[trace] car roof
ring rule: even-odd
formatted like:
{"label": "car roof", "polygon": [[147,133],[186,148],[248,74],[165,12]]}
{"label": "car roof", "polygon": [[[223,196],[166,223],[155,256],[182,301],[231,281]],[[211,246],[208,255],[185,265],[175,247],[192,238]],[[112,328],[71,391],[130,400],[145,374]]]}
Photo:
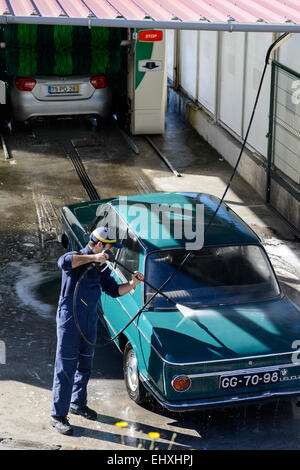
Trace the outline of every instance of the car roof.
{"label": "car roof", "polygon": [[[198,236],[200,216],[199,208],[203,205],[204,215],[204,226],[207,226],[219,203],[220,199],[212,195],[203,193],[169,192],[157,192],[120,197],[110,201],[114,208],[127,223],[133,232],[137,236],[148,251],[159,249],[186,247],[186,243],[193,242],[186,231],[186,227],[193,227],[186,225],[193,215],[194,224],[197,220],[197,236]],[[246,244],[259,244],[260,240],[256,233],[223,201],[212,223],[205,234],[203,245]],[[178,238],[178,226],[182,227],[182,236]],[[174,231],[174,219],[180,222]],[[159,208],[164,215],[156,216]],[[174,214],[173,208],[177,208],[176,214]]]}

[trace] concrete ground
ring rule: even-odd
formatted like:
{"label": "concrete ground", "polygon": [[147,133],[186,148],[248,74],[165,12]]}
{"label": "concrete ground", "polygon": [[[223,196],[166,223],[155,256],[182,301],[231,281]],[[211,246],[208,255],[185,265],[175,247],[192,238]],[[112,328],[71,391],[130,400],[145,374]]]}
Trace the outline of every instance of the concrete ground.
{"label": "concrete ground", "polygon": [[[181,414],[167,412],[152,401],[142,408],[129,399],[123,382],[122,357],[114,346],[96,350],[92,377],[89,384],[89,405],[99,413],[98,421],[93,422],[71,415],[71,422],[75,428],[74,437],[60,436],[49,424],[51,393],[56,342],[55,315],[60,283],[60,273],[55,262],[64,251],[56,241],[60,230],[59,207],[88,199],[71,162],[66,156],[63,145],[66,139],[72,142],[101,198],[138,193],[161,191],[199,191],[221,196],[229,179],[232,169],[197,133],[173,114],[168,114],[166,134],[152,139],[180,173],[181,177],[174,176],[142,136],[133,138],[140,151],[138,155],[132,151],[115,125],[97,130],[90,121],[54,121],[34,124],[28,128],[15,131],[5,136],[12,159],[6,160],[0,152],[0,249],[1,253],[0,274],[0,340],[6,343],[6,364],[0,364],[0,448],[131,450],[139,448],[178,449],[299,449],[300,409],[292,400]],[[261,237],[284,290],[300,309],[300,244],[291,230],[264,202],[241,177],[237,175],[225,200]],[[154,441],[149,432],[158,432],[160,437]]]}

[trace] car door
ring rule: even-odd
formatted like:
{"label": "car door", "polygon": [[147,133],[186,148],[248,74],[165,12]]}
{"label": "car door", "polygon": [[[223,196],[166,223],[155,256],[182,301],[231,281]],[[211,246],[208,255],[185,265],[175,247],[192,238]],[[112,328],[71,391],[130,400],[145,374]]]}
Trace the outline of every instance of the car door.
{"label": "car door", "polygon": [[[141,306],[142,292],[141,282],[136,288],[123,296],[116,298],[112,298],[106,295],[103,310],[106,321],[112,336],[119,332],[131,319],[138,311]],[[123,234],[122,244],[123,248],[119,249],[116,255],[116,262],[111,267],[111,274],[118,284],[126,283],[130,281],[133,275],[127,270],[134,271],[142,271],[141,267],[143,259],[141,246],[137,238],[128,228],[120,227]],[[131,342],[133,347],[138,341],[138,331],[133,323],[128,328],[125,333]],[[123,266],[118,265],[119,261]]]}
{"label": "car door", "polygon": [[[103,226],[108,227],[115,233],[118,240],[122,239],[124,235],[124,231],[126,231],[127,227],[123,225],[121,229],[119,227],[119,219],[115,210],[109,203],[101,207],[101,214],[97,218],[96,223],[92,226],[91,230],[94,230],[99,227]],[[110,297],[102,291],[100,302],[101,308],[104,313],[106,304]],[[111,250],[116,258],[118,249],[112,246]],[[110,267],[108,263],[104,269],[111,269],[111,265]]]}

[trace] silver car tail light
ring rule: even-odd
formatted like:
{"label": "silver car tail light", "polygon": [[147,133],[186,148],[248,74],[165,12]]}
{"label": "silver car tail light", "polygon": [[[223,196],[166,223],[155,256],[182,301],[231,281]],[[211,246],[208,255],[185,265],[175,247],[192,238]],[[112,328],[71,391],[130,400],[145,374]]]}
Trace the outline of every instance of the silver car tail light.
{"label": "silver car tail light", "polygon": [[93,85],[95,89],[106,88],[107,84],[106,78],[105,75],[98,75],[90,78],[90,81],[92,85]]}
{"label": "silver car tail light", "polygon": [[32,78],[18,77],[16,80],[16,87],[21,91],[32,91],[36,84],[36,80]]}

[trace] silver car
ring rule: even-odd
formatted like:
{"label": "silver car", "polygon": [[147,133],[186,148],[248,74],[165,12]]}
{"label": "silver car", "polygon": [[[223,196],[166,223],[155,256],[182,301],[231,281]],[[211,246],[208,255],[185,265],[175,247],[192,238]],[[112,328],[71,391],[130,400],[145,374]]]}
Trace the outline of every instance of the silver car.
{"label": "silver car", "polygon": [[106,76],[102,74],[78,76],[19,76],[14,78],[11,84],[11,102],[13,119],[17,121],[25,121],[35,117],[87,115],[98,117],[105,119],[109,116],[111,107],[111,92],[107,82]]}

